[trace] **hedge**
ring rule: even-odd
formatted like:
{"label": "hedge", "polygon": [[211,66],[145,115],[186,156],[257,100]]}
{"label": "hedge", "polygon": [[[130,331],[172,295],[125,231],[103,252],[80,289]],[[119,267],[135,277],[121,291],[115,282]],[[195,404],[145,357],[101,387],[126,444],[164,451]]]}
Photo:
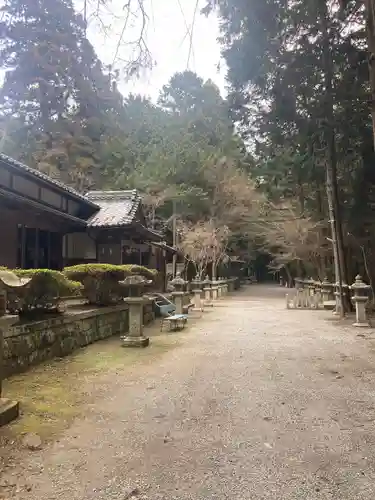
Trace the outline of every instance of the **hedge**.
{"label": "hedge", "polygon": [[70,279],[74,279],[79,281],[87,276],[104,277],[123,279],[128,276],[137,274],[143,276],[148,279],[155,279],[158,273],[157,270],[146,268],[148,267],[137,265],[116,265],[101,263],[92,263],[88,264],[80,264],[64,268],[63,273]]}
{"label": "hedge", "polygon": [[88,264],[80,264],[64,268],[63,273],[67,278],[81,282],[87,277],[90,276],[102,279],[106,278],[110,279],[119,280],[126,278],[125,270],[120,266],[110,264],[94,263]]}
{"label": "hedge", "polygon": [[141,275],[148,279],[155,279],[158,271],[149,269],[143,266],[131,265],[118,265],[95,263],[90,264],[81,264],[65,268],[63,271],[67,278],[81,282],[84,287],[83,293],[88,300],[90,304],[101,305],[109,305],[119,303],[128,293],[129,287],[121,283],[127,276],[136,275]]}
{"label": "hedge", "polygon": [[7,307],[10,312],[22,314],[29,313],[35,310],[45,312],[52,309],[57,311],[60,300],[63,296],[72,295],[78,295],[82,288],[82,284],[70,280],[62,273],[58,271],[46,269],[9,269],[2,267],[1,269],[12,272],[22,279],[27,277],[32,278],[27,287],[18,288],[7,287]]}
{"label": "hedge", "polygon": [[118,267],[120,267],[126,271],[127,275],[140,275],[144,277],[149,280],[153,280],[157,279],[158,271],[154,269],[150,269],[144,266],[136,265],[122,265]]}
{"label": "hedge", "polygon": [[59,293],[59,296],[79,295],[81,290],[82,290],[82,286],[80,282],[69,279],[62,272],[54,270],[46,269],[16,269],[12,270],[19,278],[27,277],[31,277],[38,276],[55,283]]}

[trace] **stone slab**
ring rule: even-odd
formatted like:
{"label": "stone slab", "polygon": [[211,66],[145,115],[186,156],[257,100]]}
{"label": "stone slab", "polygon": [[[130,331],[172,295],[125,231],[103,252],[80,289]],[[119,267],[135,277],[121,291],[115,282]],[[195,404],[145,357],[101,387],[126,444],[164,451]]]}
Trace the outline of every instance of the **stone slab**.
{"label": "stone slab", "polygon": [[17,419],[19,415],[19,403],[5,398],[0,398],[0,427],[7,424],[13,420]]}

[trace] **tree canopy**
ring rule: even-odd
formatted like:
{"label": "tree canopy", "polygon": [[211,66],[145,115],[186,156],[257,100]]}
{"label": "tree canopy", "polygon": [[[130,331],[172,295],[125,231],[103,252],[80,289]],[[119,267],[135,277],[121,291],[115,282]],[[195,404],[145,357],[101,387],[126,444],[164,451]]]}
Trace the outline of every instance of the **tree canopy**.
{"label": "tree canopy", "polygon": [[[174,75],[162,88],[157,103],[139,95],[122,96],[117,89],[118,74],[103,65],[86,37],[86,25],[70,0],[3,0],[1,21],[0,64],[6,73],[0,96],[0,149],[83,191],[93,187],[114,189],[137,188],[143,192],[151,225],[160,217],[168,220],[177,212],[188,241],[214,241],[230,252],[249,254],[255,248],[273,255],[273,269],[286,268],[319,276],[337,274],[337,264],[343,281],[352,279],[355,272],[375,269],[373,208],[375,179],[372,166],[374,160],[371,98],[371,53],[369,13],[364,2],[359,0],[208,0],[206,14],[215,9],[220,19],[222,53],[227,65],[228,97],[223,98],[215,84],[188,70]],[[332,246],[331,231],[337,238]]]}

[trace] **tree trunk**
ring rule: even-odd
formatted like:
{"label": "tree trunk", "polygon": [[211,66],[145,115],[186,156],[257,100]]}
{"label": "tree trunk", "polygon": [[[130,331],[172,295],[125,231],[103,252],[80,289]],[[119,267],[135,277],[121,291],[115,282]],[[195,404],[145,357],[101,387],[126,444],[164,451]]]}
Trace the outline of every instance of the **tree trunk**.
{"label": "tree trunk", "polygon": [[337,230],[336,220],[334,211],[333,198],[333,191],[332,172],[328,161],[327,163],[326,172],[327,176],[326,181],[327,192],[327,196],[329,211],[329,216],[331,228],[333,250],[334,260],[335,280],[339,287],[339,311],[337,311],[337,305],[336,308],[336,312],[339,312],[341,317],[344,313],[344,304],[342,290],[342,284],[340,264],[340,260],[338,251]]}
{"label": "tree trunk", "polygon": [[369,63],[369,75],[371,91],[371,110],[373,133],[373,137],[374,149],[375,151],[375,0],[365,0],[366,15],[367,35],[368,49],[369,55],[368,59]]}
{"label": "tree trunk", "polygon": [[335,269],[336,281],[339,287],[341,313],[348,309],[347,301],[343,300],[342,289],[343,282],[347,283],[344,245],[339,200],[337,176],[337,159],[335,129],[334,114],[333,81],[333,64],[330,35],[329,30],[329,15],[326,0],[320,0],[320,16],[323,41],[323,65],[325,89],[324,124],[324,142],[328,151],[328,157],[326,161],[326,184],[332,234],[332,239]]}

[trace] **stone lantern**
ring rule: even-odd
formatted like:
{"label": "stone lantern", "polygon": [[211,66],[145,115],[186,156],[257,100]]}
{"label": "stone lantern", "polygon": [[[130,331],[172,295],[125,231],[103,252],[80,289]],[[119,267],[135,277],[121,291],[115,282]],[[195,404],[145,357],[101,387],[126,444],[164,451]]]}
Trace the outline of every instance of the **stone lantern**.
{"label": "stone lantern", "polygon": [[326,302],[332,301],[334,300],[334,296],[333,292],[334,286],[332,283],[330,283],[327,277],[325,277],[321,285],[322,292],[323,296],[323,303]]}
{"label": "stone lantern", "polygon": [[127,335],[122,337],[123,347],[145,347],[149,345],[149,338],[143,335],[143,311],[144,305],[147,299],[141,296],[145,286],[151,282],[146,280],[141,276],[136,275],[134,276],[129,276],[121,283],[129,289],[129,296],[124,300],[129,306],[129,331]]}
{"label": "stone lantern", "polygon": [[223,278],[223,294],[225,297],[228,293],[228,283],[227,278]]}
{"label": "stone lantern", "polygon": [[173,287],[174,287],[175,291],[182,292],[184,292],[187,282],[182,278],[180,273],[177,273],[175,278],[170,282]]}
{"label": "stone lantern", "polygon": [[184,289],[186,285],[186,281],[181,277],[180,273],[177,273],[176,277],[170,282],[173,287],[174,287],[174,291],[172,293],[173,300],[176,308],[175,314],[183,314],[184,300],[185,294]]}
{"label": "stone lantern", "polygon": [[295,285],[296,289],[300,289],[303,288],[303,282],[302,278],[296,277],[294,281],[295,281]]}
{"label": "stone lantern", "polygon": [[218,279],[218,298],[221,298],[223,295],[223,279],[224,278],[220,277]]}
{"label": "stone lantern", "polygon": [[223,277],[222,276],[221,283],[221,294],[224,298],[226,294],[227,283],[226,285],[226,279]]}
{"label": "stone lantern", "polygon": [[213,300],[217,300],[218,298],[219,282],[217,279],[213,279],[212,281],[211,290],[211,296]]}
{"label": "stone lantern", "polygon": [[199,274],[197,273],[195,277],[191,282],[192,289],[194,292],[194,289],[202,289],[202,283]]}
{"label": "stone lantern", "polygon": [[200,280],[198,273],[195,278],[191,283],[192,287],[192,291],[194,295],[194,310],[203,312],[202,291],[202,284]]}
{"label": "stone lantern", "polygon": [[313,297],[315,292],[315,282],[313,278],[311,276],[309,279],[305,280],[305,287],[307,287],[308,291],[308,295],[311,297]]}
{"label": "stone lantern", "polygon": [[4,346],[4,332],[15,323],[18,319],[18,315],[10,315],[8,316],[4,316],[0,318],[0,427],[4,425],[17,418],[19,414],[19,403],[2,397],[2,383],[4,375],[3,372]]}
{"label": "stone lantern", "polygon": [[207,306],[212,306],[211,297],[211,286],[212,284],[210,280],[208,275],[206,275],[206,276],[203,282],[202,281],[203,286],[204,298],[204,304]]}
{"label": "stone lantern", "polygon": [[322,297],[322,283],[319,281],[315,281],[314,284],[314,296],[313,307],[317,309],[321,306],[323,302]]}
{"label": "stone lantern", "polygon": [[353,290],[354,294],[352,298],[352,302],[354,303],[356,311],[356,321],[353,326],[360,327],[366,327],[370,326],[367,318],[366,309],[366,304],[368,301],[369,293],[371,286],[363,282],[361,275],[357,275],[354,282],[349,289]]}

